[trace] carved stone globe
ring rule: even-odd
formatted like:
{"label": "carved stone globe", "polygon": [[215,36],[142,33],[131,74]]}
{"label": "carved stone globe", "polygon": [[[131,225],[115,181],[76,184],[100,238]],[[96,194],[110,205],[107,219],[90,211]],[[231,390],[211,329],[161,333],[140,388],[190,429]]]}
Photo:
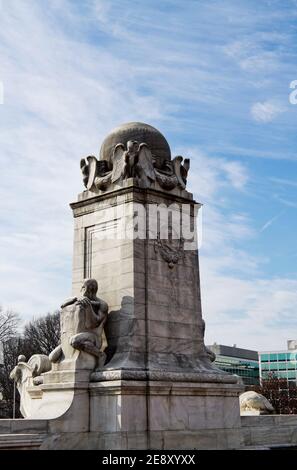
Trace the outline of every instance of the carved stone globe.
{"label": "carved stone globe", "polygon": [[116,145],[121,143],[125,145],[129,141],[137,141],[140,143],[146,143],[156,160],[159,160],[158,164],[162,164],[166,160],[171,160],[171,153],[169,145],[164,136],[155,128],[147,124],[138,122],[132,122],[123,124],[111,131],[103,141],[100,151],[100,160],[105,160],[110,161],[112,157],[113,151]]}

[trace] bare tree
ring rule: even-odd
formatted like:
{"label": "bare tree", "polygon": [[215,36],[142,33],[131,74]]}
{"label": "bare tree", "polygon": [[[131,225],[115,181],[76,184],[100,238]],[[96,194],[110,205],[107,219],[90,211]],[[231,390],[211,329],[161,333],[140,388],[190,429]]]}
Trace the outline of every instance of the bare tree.
{"label": "bare tree", "polygon": [[[1,355],[0,372],[0,390],[2,397],[0,412],[0,417],[12,417],[13,397],[13,385],[9,378],[9,373],[15,364],[17,355],[11,354],[17,347],[17,343],[15,340],[17,333],[17,328],[20,320],[18,314],[10,310],[4,310],[0,305],[0,351]],[[10,343],[10,347],[8,348],[9,343]]]}
{"label": "bare tree", "polygon": [[32,352],[32,354],[44,354],[49,355],[52,350],[60,343],[60,313],[61,312],[57,311],[52,314],[48,313],[45,317],[34,319],[32,321],[25,325],[23,338],[25,342],[29,345]]}
{"label": "bare tree", "polygon": [[0,344],[16,334],[17,327],[19,322],[19,318],[18,314],[10,310],[5,311],[5,309],[4,311],[0,305]]}
{"label": "bare tree", "polygon": [[[3,363],[0,367],[0,390],[3,396],[2,406],[0,410],[0,418],[7,418],[12,417],[14,384],[9,377],[10,373],[17,363],[18,356],[22,354],[28,359],[34,354],[44,354],[48,355],[60,342],[60,315],[58,311],[52,314],[48,313],[45,317],[34,319],[25,325],[23,335],[16,335],[16,323],[14,329],[12,326],[8,335],[8,330],[2,343],[3,349]],[[16,417],[20,417],[19,408],[19,395],[17,392],[16,397]]]}
{"label": "bare tree", "polygon": [[[10,338],[3,342],[3,363],[0,368],[0,389],[2,394],[3,400],[1,403],[0,418],[11,418],[13,414],[13,407],[14,385],[13,381],[9,377],[10,373],[15,366],[16,365],[18,356],[24,352],[25,346],[23,341],[20,336],[16,336]],[[20,417],[19,408],[19,395],[17,392],[16,397],[16,418]]]}

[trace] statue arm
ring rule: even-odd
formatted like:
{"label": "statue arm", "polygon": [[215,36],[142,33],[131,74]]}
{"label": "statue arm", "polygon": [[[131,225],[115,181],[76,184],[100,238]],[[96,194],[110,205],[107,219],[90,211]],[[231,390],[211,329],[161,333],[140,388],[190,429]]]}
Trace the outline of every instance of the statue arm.
{"label": "statue arm", "polygon": [[91,329],[96,328],[104,322],[105,323],[107,316],[108,307],[106,303],[106,302],[103,301],[98,299],[97,301],[89,301],[90,311],[89,309],[89,314],[87,317],[87,322],[86,324],[87,328]]}
{"label": "statue arm", "polygon": [[77,301],[79,299],[76,297],[72,297],[70,298],[65,300],[65,301],[61,306],[61,308],[63,308],[67,306],[71,305]]}
{"label": "statue arm", "polygon": [[98,312],[100,319],[100,324],[104,322],[105,323],[107,318],[108,310],[108,304],[105,302],[101,300],[100,303],[100,307]]}

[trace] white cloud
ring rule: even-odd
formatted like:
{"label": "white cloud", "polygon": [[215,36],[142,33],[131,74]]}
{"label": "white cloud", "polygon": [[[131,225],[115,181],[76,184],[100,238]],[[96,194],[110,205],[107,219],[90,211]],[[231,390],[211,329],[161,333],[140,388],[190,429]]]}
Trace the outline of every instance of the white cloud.
{"label": "white cloud", "polygon": [[242,70],[248,72],[257,73],[265,71],[266,74],[268,70],[272,72],[278,67],[278,63],[276,54],[272,52],[261,52],[263,53],[253,55],[246,58],[240,60],[239,64]]}
{"label": "white cloud", "polygon": [[286,340],[292,337],[292,333],[297,327],[296,311],[297,301],[297,282],[290,279],[263,279],[255,277],[248,279],[241,279],[237,277],[218,275],[215,269],[208,269],[208,261],[202,258],[202,297],[207,328],[206,340],[209,344],[216,342],[230,345],[237,343],[239,347],[248,347],[256,350],[273,349],[286,349]]}
{"label": "white cloud", "polygon": [[244,191],[249,178],[249,173],[247,167],[237,160],[229,160],[206,155],[203,151],[194,147],[185,147],[181,148],[177,148],[173,153],[177,155],[180,154],[191,158],[191,175],[189,181],[189,190],[193,192],[197,192],[202,195],[207,201],[212,200],[219,191],[219,190],[231,188],[236,189],[240,191]]}
{"label": "white cloud", "polygon": [[246,38],[228,43],[222,48],[224,54],[235,62],[236,64],[242,71],[247,72],[252,75],[262,74],[261,78],[263,81],[263,74],[266,75],[278,69],[281,65],[279,52],[273,51],[269,49],[269,43],[272,41],[278,41],[278,43],[286,43],[287,37],[286,35],[275,35],[271,34],[267,36],[258,32],[252,37]]}
{"label": "white cloud", "polygon": [[280,114],[284,112],[284,108],[280,105],[271,101],[267,101],[263,102],[258,102],[253,104],[251,108],[251,114],[254,120],[261,123],[267,123],[272,121]]}
{"label": "white cloud", "polygon": [[247,182],[248,178],[247,170],[242,164],[237,161],[225,161],[227,162],[222,162],[222,167],[226,172],[228,178],[233,187],[239,190],[243,189],[245,186]]}
{"label": "white cloud", "polygon": [[[243,248],[245,242],[258,237],[258,231],[253,226],[253,221],[245,214],[236,212],[228,197],[218,204],[226,190],[229,181],[233,197],[244,190],[249,182],[249,174],[242,163],[236,162],[235,170],[231,164],[233,178],[230,178],[230,168],[224,159],[212,158],[192,148],[187,151],[187,155],[194,157],[194,171],[190,175],[189,183],[198,200],[206,203],[203,210],[203,241],[200,251],[201,282],[203,314],[206,320],[206,341],[209,345],[214,342],[231,345],[235,343],[239,346],[258,350],[269,349],[286,349],[286,339],[292,336],[292,326],[297,327],[297,279],[268,277],[263,274],[263,267],[269,260],[264,257],[254,256]],[[284,212],[282,212],[269,221],[271,223]],[[240,184],[236,181],[239,174]],[[196,186],[192,181],[198,181]]]}

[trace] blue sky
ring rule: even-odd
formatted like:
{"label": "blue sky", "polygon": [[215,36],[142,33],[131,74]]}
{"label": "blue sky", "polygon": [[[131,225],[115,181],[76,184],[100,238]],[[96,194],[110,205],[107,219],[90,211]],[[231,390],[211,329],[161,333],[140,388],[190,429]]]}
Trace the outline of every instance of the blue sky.
{"label": "blue sky", "polygon": [[54,310],[71,291],[72,215],[68,205],[82,189],[78,160],[85,155],[98,154],[100,143],[109,130],[121,123],[139,120],[159,128],[169,141],[173,154],[181,154],[192,159],[188,186],[203,205],[203,242],[200,253],[203,312],[207,325],[206,340],[258,349],[283,349],[287,340],[297,338],[297,249],[296,245],[297,213],[297,160],[296,141],[297,106],[289,102],[290,82],[297,79],[297,1],[283,1],[141,0],[81,0],[1,0],[0,79],[3,86],[3,102],[0,106],[0,154],[1,168],[0,203],[0,303],[21,313],[24,319]]}

